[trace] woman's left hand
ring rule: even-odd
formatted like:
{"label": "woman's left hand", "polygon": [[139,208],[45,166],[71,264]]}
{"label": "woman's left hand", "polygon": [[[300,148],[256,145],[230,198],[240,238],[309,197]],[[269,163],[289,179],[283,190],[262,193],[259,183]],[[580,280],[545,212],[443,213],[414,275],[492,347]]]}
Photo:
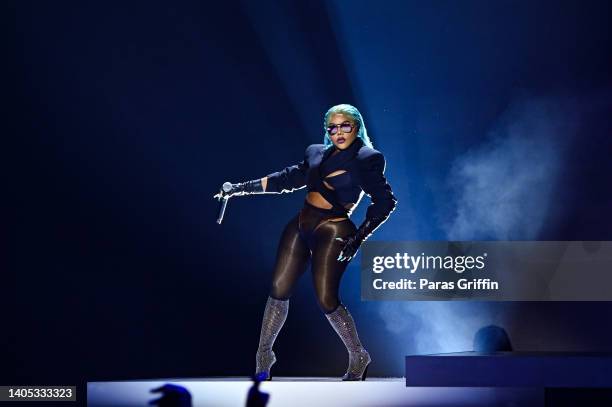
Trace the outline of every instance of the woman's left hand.
{"label": "woman's left hand", "polygon": [[344,262],[343,261],[349,262],[356,254],[362,242],[357,236],[353,235],[343,239],[338,237],[334,240],[341,242],[343,244],[342,249],[336,261]]}

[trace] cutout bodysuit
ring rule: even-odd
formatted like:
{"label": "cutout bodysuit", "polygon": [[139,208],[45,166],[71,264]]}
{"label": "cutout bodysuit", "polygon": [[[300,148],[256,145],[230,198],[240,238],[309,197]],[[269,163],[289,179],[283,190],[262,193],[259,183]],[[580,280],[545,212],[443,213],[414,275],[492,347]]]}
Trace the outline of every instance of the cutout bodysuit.
{"label": "cutout bodysuit", "polygon": [[358,204],[364,192],[370,196],[372,203],[367,209],[366,218],[380,217],[386,219],[395,208],[397,202],[384,176],[385,161],[383,155],[378,151],[365,145],[358,137],[346,150],[339,150],[319,144],[312,145],[307,148],[304,160],[298,164],[267,176],[268,180],[266,192],[289,192],[306,187],[309,192],[317,192],[332,205],[331,209],[322,209],[314,206],[306,201],[299,213],[289,221],[284,230],[279,243],[270,296],[279,300],[288,299],[296,282],[306,269],[310,257],[312,261],[312,272],[318,304],[325,313],[332,313],[340,305],[339,288],[341,277],[348,263],[336,261],[343,245],[336,238],[344,239],[356,232],[356,227],[349,218],[351,211],[344,206],[351,203]]}

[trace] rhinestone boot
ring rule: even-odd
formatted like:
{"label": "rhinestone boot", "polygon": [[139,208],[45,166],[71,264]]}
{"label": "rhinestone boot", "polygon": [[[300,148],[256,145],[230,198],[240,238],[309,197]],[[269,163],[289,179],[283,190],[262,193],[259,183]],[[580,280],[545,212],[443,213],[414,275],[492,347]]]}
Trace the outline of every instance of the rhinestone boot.
{"label": "rhinestone boot", "polygon": [[289,300],[278,300],[268,296],[262,323],[258,350],[256,356],[256,376],[264,376],[263,380],[271,380],[270,370],[272,366],[276,361],[276,357],[272,349],[273,344],[285,321],[288,313]]}
{"label": "rhinestone boot", "polygon": [[367,370],[371,360],[369,353],[363,347],[359,339],[354,321],[351,315],[343,304],[340,304],[334,312],[325,315],[328,320],[345,345],[349,354],[349,365],[347,371],[341,380],[346,381],[354,381],[365,380],[367,375]]}

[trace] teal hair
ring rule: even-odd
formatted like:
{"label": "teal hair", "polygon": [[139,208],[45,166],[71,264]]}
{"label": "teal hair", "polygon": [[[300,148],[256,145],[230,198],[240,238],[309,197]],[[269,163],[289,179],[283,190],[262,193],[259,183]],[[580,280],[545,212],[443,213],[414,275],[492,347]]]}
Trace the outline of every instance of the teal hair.
{"label": "teal hair", "polygon": [[353,119],[358,127],[357,137],[361,139],[366,146],[373,148],[372,143],[368,136],[364,121],[362,116],[358,109],[351,105],[347,104],[340,104],[330,108],[326,113],[324,117],[324,146],[331,146],[333,144],[327,133],[328,120],[332,114],[345,114]]}

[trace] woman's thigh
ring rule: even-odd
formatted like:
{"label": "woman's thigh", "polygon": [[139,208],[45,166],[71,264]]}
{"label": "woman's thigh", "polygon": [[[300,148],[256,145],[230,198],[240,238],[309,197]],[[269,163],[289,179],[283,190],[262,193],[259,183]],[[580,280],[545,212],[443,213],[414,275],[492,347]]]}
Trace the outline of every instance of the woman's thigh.
{"label": "woman's thigh", "polygon": [[291,295],[294,285],[306,269],[308,262],[310,252],[299,232],[299,216],[296,216],[287,224],[282,234],[279,242],[273,274],[271,291],[270,295],[277,299],[288,299]]}
{"label": "woman's thigh", "polygon": [[318,228],[313,237],[312,269],[313,279],[319,305],[325,312],[332,312],[339,304],[339,291],[341,278],[348,264],[347,262],[339,262],[338,259],[343,243],[335,239],[339,237],[343,239],[354,233],[356,229],[354,224],[348,219],[340,222],[330,221]]}

